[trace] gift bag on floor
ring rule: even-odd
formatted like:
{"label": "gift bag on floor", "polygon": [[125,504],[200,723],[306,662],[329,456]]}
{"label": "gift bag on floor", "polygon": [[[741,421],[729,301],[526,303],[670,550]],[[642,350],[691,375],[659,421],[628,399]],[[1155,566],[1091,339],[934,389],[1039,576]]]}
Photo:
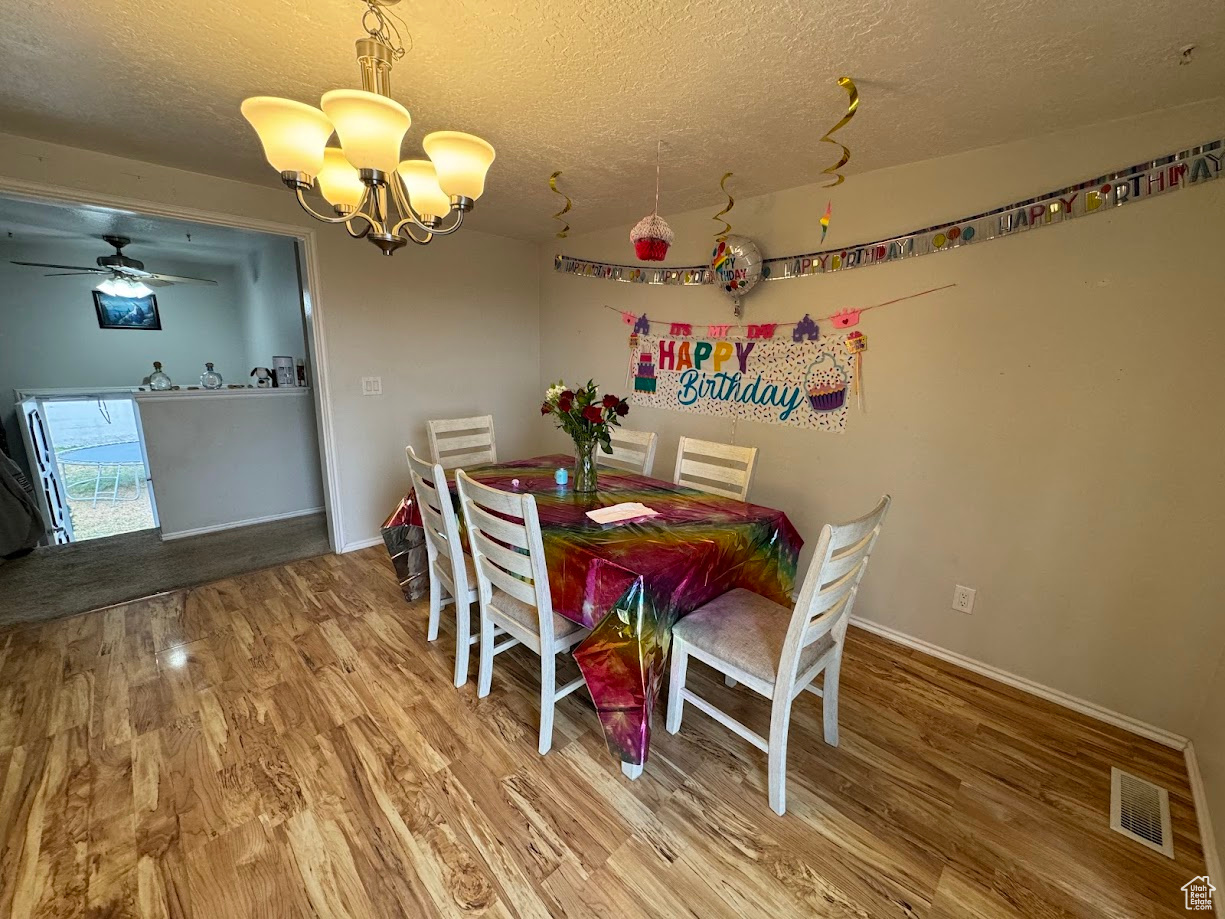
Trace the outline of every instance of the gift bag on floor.
{"label": "gift bag on floor", "polygon": [[428,595],[428,563],[424,532],[419,522],[419,516],[415,507],[415,496],[410,495],[405,497],[382,525],[381,532],[385,546],[390,555],[405,598],[411,602]]}

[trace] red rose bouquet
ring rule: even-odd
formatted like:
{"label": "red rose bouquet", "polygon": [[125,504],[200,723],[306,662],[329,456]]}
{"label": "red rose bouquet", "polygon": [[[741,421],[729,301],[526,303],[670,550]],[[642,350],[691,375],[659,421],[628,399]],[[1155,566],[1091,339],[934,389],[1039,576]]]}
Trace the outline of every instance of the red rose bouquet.
{"label": "red rose bouquet", "polygon": [[541,416],[554,415],[557,427],[565,431],[574,440],[576,457],[574,491],[579,492],[591,492],[596,490],[597,474],[594,452],[597,445],[606,453],[611,454],[610,428],[621,425],[619,419],[627,415],[629,408],[627,401],[611,394],[600,395],[597,384],[590,380],[585,386],[571,390],[560,380],[549,388],[541,408]]}

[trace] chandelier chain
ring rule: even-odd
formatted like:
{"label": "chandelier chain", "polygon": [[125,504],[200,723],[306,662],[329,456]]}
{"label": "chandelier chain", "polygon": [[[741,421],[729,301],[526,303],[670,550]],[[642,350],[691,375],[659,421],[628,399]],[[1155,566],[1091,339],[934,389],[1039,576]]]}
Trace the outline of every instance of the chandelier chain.
{"label": "chandelier chain", "polygon": [[[390,49],[393,58],[399,61],[413,46],[413,40],[404,20],[388,9],[380,5],[374,0],[365,0],[368,7],[362,17],[362,26],[370,37],[379,41]],[[404,45],[407,38],[407,49]]]}

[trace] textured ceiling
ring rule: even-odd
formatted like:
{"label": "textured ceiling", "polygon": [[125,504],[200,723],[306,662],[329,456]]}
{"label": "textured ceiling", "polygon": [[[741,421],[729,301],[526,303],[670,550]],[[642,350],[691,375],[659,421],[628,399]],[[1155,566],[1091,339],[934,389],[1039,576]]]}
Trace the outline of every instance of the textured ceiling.
{"label": "textured ceiling", "polygon": [[[70,264],[94,265],[92,260],[80,261],[81,242],[88,242],[99,256],[113,254],[113,248],[100,238],[105,235],[126,236],[132,241],[123,254],[147,262],[146,269],[155,271],[157,258],[169,258],[208,265],[236,266],[250,261],[252,250],[282,238],[228,227],[197,224],[165,218],[133,214],[108,208],[50,203],[0,196],[0,249],[30,244],[66,242],[65,252],[72,252]],[[35,261],[57,261],[56,257],[41,255]]]}
{"label": "textured ceiling", "polygon": [[[499,152],[471,225],[494,233],[531,238],[549,237],[557,199],[548,191],[547,176],[558,168],[575,205],[569,219],[576,233],[635,220],[651,209],[656,138],[665,142],[661,209],[669,212],[717,203],[719,175],[734,170],[736,194],[746,196],[812,182],[831,161],[831,147],[816,142],[846,104],[835,77],[853,75],[863,96],[859,116],[841,135],[854,152],[847,175],[1218,96],[1225,76],[1225,5],[1219,0],[841,0],[710,0],[704,3],[654,0],[404,0],[395,9],[407,21],[415,46],[393,73],[393,95],[414,114],[404,152],[412,156],[425,133],[444,127],[470,131],[491,140]],[[0,130],[269,185],[278,184],[237,106],[249,94],[281,95],[315,103],[326,89],[358,85],[352,49],[363,7],[359,0],[174,0],[57,0],[53,3],[0,0]],[[1199,47],[1190,66],[1179,66],[1179,49],[1190,43]]]}

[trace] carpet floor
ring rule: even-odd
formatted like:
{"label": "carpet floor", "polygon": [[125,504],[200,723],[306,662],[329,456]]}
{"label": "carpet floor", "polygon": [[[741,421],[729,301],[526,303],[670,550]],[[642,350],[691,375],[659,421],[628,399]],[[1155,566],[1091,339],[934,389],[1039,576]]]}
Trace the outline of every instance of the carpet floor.
{"label": "carpet floor", "polygon": [[67,545],[40,548],[26,557],[0,563],[0,626],[50,620],[157,594],[174,589],[185,588],[330,552],[325,515],[318,514],[163,542],[158,530],[148,530]]}

